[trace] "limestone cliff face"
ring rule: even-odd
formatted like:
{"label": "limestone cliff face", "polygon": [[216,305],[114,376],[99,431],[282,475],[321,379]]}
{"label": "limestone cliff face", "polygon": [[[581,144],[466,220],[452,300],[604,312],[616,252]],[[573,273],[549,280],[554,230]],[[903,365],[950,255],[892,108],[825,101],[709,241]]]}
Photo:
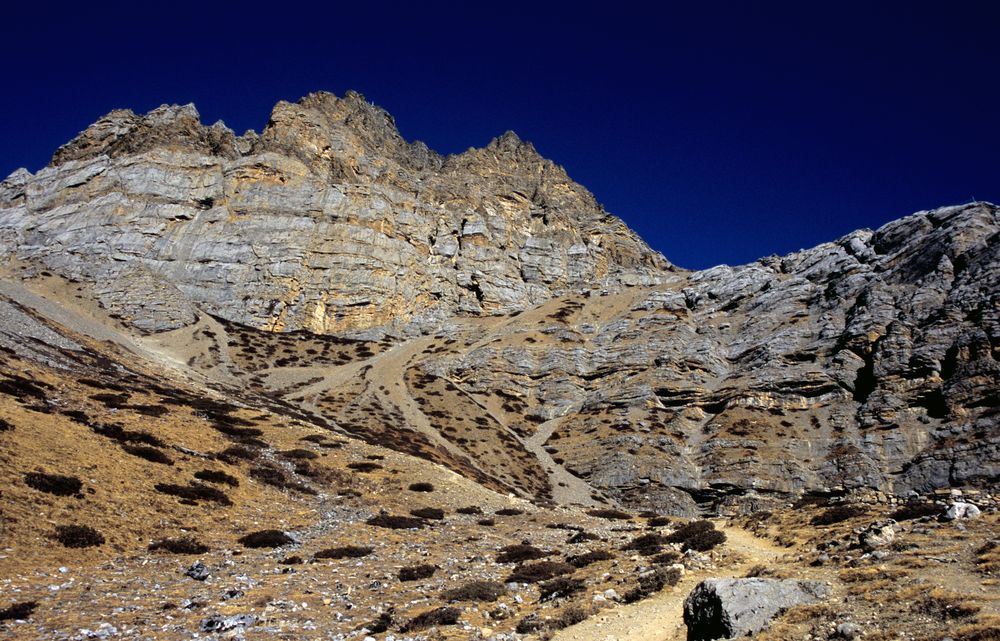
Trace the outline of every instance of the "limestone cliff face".
{"label": "limestone cliff face", "polygon": [[111,112],[56,152],[50,165],[34,175],[19,170],[0,185],[0,251],[77,280],[93,283],[99,301],[138,328],[155,332],[191,323],[197,309],[256,327],[278,330],[306,329],[319,333],[375,331],[415,332],[456,314],[497,314],[527,308],[562,292],[592,285],[655,284],[671,266],[554,164],[511,133],[463,154],[442,158],[421,143],[406,143],[389,115],[352,92],[341,98],[323,92],[276,106],[263,133],[238,137],[220,123],[205,128],[193,105],[162,107],[140,117],[127,110]]}
{"label": "limestone cliff face", "polygon": [[510,133],[483,147],[445,158],[400,136],[390,116],[357,95],[316,94],[276,106],[264,131],[236,136],[220,124],[204,127],[193,107],[163,107],[143,116],[114,111],[57,151],[50,166],[33,175],[22,169],[0,183],[0,253],[29,275],[48,272],[76,282],[108,311],[144,333],[186,327],[183,352],[170,356],[219,384],[303,411],[321,425],[429,458],[484,483],[544,500],[571,502],[599,497],[666,512],[692,514],[706,507],[757,509],[806,491],[834,491],[865,487],[900,493],[955,485],[996,483],[1000,472],[1000,209],[985,202],[926,211],[798,253],[691,273],[672,267],[555,165]]}
{"label": "limestone cliff face", "polygon": [[871,487],[900,493],[1000,479],[1000,209],[985,203],[918,213],[874,231],[860,231],[816,248],[751,264],[675,275],[659,287],[634,292],[615,302],[583,297],[562,302],[540,325],[519,328],[549,335],[545,343],[510,334],[457,356],[426,364],[425,368],[458,381],[473,392],[515,392],[538,422],[553,419],[556,427],[545,443],[554,457],[594,486],[640,504],[693,510],[695,503],[754,493],[761,501],[802,491]]}

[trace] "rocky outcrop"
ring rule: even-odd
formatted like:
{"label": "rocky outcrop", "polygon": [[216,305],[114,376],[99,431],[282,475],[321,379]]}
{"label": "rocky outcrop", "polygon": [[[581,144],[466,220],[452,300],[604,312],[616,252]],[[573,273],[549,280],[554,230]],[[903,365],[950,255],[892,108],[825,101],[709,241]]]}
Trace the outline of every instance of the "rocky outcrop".
{"label": "rocky outcrop", "polygon": [[669,264],[597,203],[591,194],[511,132],[458,156],[441,157],[420,143],[406,143],[389,115],[352,92],[342,98],[319,92],[294,103],[278,103],[264,131],[237,137],[220,123],[205,128],[193,106],[164,106],[140,117],[129,111],[112,111],[55,153],[51,164],[34,175],[20,169],[0,185],[0,251],[75,280],[91,283],[101,303],[141,330],[158,331],[190,324],[198,309],[252,326],[276,330],[307,329],[314,332],[415,332],[458,314],[502,314],[531,307],[557,294],[596,283],[614,286],[658,283]]}
{"label": "rocky outcrop", "polygon": [[858,543],[861,548],[867,552],[872,552],[879,549],[886,548],[893,544],[896,540],[897,536],[897,524],[893,519],[876,522],[868,526],[858,534]]}
{"label": "rocky outcrop", "polygon": [[949,506],[943,516],[943,519],[951,521],[951,520],[972,519],[978,518],[981,514],[980,510],[976,505],[964,502],[956,502]]}
{"label": "rocky outcrop", "polygon": [[825,598],[829,591],[828,585],[814,581],[781,580],[757,578],[741,579],[709,579],[699,583],[684,601],[684,621],[688,629],[688,641],[707,641],[715,639],[729,639],[748,636],[767,628],[773,619],[791,607],[814,603]]}
{"label": "rocky outcrop", "polygon": [[997,419],[1000,333],[1000,220],[997,208],[985,203],[918,213],[874,232],[862,231],[812,249],[747,265],[670,275],[661,286],[620,295],[581,297],[562,303],[539,324],[508,327],[509,335],[424,367],[459,381],[470,391],[504,390],[518,395],[537,420],[560,420],[546,445],[553,457],[596,487],[637,506],[691,515],[701,508],[766,509],[768,502],[809,490],[840,491],[869,486],[902,494],[953,485],[989,483],[1000,477],[1000,430]]}
{"label": "rocky outcrop", "polygon": [[[1000,211],[988,202],[934,209],[786,256],[689,273],[671,266],[554,164],[511,132],[462,154],[445,157],[401,137],[390,115],[352,92],[341,98],[321,93],[276,106],[264,131],[237,136],[220,124],[203,126],[194,107],[163,107],[144,115],[113,111],[56,152],[51,164],[34,175],[21,169],[0,183],[0,252],[21,276],[52,274],[72,282],[128,327],[147,333],[186,327],[212,317],[212,332],[231,334],[203,358],[176,357],[210,378],[217,376],[321,414],[323,421],[365,438],[434,453],[465,474],[474,469],[528,495],[575,475],[573,500],[606,500],[673,514],[762,510],[805,492],[842,493],[861,487],[902,494],[950,486],[996,483],[1000,466]],[[340,378],[332,368],[404,343],[406,358]],[[271,337],[299,329],[328,338],[294,334],[314,354],[271,358],[281,343],[252,333],[251,327]],[[412,432],[397,426],[402,410],[413,410]],[[399,377],[391,386],[371,372]]]}

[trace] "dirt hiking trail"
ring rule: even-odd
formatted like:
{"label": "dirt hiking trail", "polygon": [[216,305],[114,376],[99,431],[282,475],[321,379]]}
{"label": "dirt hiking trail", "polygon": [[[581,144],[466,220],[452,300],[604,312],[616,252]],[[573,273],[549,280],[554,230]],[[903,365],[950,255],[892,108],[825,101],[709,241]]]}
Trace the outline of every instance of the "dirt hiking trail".
{"label": "dirt hiking trail", "polygon": [[578,624],[562,630],[553,637],[554,641],[681,641],[686,638],[686,628],[683,622],[683,602],[697,583],[708,577],[739,577],[756,564],[768,564],[788,552],[786,548],[781,548],[742,529],[727,526],[719,527],[727,536],[726,548],[741,557],[736,564],[712,570],[688,571],[676,586],[637,603],[619,606],[597,614]]}

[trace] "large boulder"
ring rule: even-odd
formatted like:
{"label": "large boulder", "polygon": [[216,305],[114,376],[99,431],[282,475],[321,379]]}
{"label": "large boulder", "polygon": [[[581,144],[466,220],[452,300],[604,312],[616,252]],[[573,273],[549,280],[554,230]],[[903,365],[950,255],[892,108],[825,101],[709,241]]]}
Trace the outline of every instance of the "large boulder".
{"label": "large boulder", "polygon": [[973,519],[979,517],[981,513],[980,509],[976,506],[972,504],[963,502],[954,502],[947,510],[944,515],[945,520]]}
{"label": "large boulder", "polygon": [[893,543],[896,539],[896,522],[890,519],[871,524],[859,534],[859,545],[866,551],[871,552],[875,550],[887,547]]}
{"label": "large boulder", "polygon": [[697,641],[717,639],[728,639],[750,635],[766,628],[775,617],[794,606],[813,603],[826,598],[829,592],[828,585],[815,581],[785,580],[758,578],[729,579],[708,579],[697,585],[684,602],[684,620],[688,630],[688,641]]}

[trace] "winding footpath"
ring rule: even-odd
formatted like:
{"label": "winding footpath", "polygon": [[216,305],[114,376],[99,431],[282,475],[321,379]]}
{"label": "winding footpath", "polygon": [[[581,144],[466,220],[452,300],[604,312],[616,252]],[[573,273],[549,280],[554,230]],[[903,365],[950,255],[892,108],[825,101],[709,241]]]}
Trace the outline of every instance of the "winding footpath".
{"label": "winding footpath", "polygon": [[674,588],[666,590],[638,603],[622,605],[604,611],[578,624],[565,629],[556,634],[552,641],[681,641],[686,638],[686,628],[683,622],[683,601],[700,580],[712,577],[741,576],[754,565],[768,563],[789,552],[740,528],[730,527],[719,527],[727,536],[726,545],[730,551],[738,553],[743,558],[737,563],[724,568],[688,572]]}

